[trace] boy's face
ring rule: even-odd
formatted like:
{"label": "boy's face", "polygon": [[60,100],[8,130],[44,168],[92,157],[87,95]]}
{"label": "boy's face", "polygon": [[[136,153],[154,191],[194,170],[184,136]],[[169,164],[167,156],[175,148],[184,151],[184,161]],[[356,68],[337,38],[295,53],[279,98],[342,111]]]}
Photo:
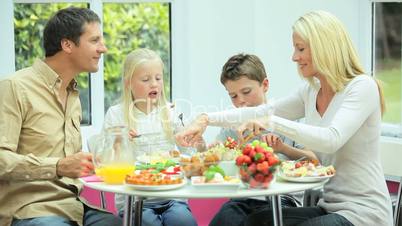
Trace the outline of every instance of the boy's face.
{"label": "boy's face", "polygon": [[224,85],[230,97],[232,102],[235,107],[248,107],[257,106],[262,104],[266,102],[265,94],[268,90],[268,80],[266,79],[260,84],[258,81],[249,79],[245,76],[241,76],[239,80],[228,80]]}
{"label": "boy's face", "polygon": [[98,65],[101,55],[107,51],[103,38],[99,23],[95,22],[91,23],[86,23],[84,26],[84,31],[80,37],[79,45],[75,45],[72,41],[71,60],[73,61],[77,71],[82,72],[94,72],[98,71],[99,66]]}

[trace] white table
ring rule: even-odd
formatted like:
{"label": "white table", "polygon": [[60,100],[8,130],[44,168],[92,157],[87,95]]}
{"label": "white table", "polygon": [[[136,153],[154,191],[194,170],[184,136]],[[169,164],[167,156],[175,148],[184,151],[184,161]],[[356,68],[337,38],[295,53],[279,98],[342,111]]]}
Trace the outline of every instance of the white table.
{"label": "white table", "polygon": [[101,182],[85,182],[81,180],[85,186],[101,191],[123,194],[127,195],[125,202],[125,210],[123,222],[125,226],[131,226],[132,224],[131,217],[132,219],[132,202],[134,199],[135,207],[134,226],[141,226],[142,216],[142,208],[143,200],[148,197],[171,198],[245,198],[259,196],[270,196],[272,205],[273,217],[275,226],[283,226],[280,198],[280,195],[295,192],[303,191],[323,186],[327,181],[311,183],[296,183],[283,181],[279,179],[272,183],[268,189],[248,189],[242,186],[236,190],[222,190],[200,189],[194,187],[189,184],[178,189],[166,191],[144,191],[138,190],[122,185],[108,185]]}

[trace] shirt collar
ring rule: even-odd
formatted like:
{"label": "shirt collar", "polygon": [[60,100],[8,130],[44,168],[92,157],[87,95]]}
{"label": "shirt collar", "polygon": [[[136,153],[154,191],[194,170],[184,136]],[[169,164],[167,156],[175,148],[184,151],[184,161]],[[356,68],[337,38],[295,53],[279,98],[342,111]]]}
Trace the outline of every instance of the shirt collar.
{"label": "shirt collar", "polygon": [[[36,59],[33,65],[34,70],[35,70],[41,73],[40,74],[44,79],[47,85],[51,88],[53,88],[60,85],[61,81],[61,79],[59,75],[41,59]],[[76,91],[78,91],[77,85],[77,81],[74,79],[72,79],[67,88],[67,90]]]}

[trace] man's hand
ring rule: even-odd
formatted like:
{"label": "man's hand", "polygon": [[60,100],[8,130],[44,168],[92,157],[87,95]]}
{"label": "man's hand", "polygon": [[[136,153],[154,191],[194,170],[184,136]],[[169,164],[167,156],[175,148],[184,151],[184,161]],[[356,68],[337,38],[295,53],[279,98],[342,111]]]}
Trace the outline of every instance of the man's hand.
{"label": "man's hand", "polygon": [[181,132],[179,132],[175,135],[176,141],[180,146],[195,146],[202,139],[202,135],[208,125],[208,116],[205,114],[201,114],[188,126],[184,128]]}
{"label": "man's hand", "polygon": [[72,155],[71,155],[59,160],[57,164],[56,171],[58,176],[63,176],[71,178],[76,178],[84,176],[87,176],[93,173],[94,169],[94,166],[92,160],[92,154],[88,153],[79,152]]}

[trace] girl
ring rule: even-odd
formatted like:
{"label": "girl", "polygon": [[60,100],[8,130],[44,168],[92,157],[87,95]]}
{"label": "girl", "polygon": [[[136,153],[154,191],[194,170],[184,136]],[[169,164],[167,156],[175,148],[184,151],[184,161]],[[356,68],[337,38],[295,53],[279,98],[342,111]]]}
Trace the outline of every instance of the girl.
{"label": "girl", "polygon": [[[148,49],[137,49],[129,54],[124,62],[123,87],[122,98],[120,103],[109,108],[106,114],[104,124],[104,129],[113,126],[124,125],[130,128],[130,135],[133,139],[134,144],[141,143],[141,139],[145,137],[152,140],[145,140],[152,150],[161,150],[160,144],[164,145],[164,150],[173,150],[174,146],[172,118],[173,120],[173,107],[168,104],[164,95],[163,84],[163,63],[159,55],[153,51]],[[144,202],[143,211],[142,225],[147,226],[188,226],[197,225],[191,213],[187,202],[180,200],[171,200],[149,199]],[[119,211],[119,214],[122,218],[124,211],[124,196],[116,195],[116,205]],[[150,136],[141,135],[137,138],[133,138],[138,134],[150,134]]]}

